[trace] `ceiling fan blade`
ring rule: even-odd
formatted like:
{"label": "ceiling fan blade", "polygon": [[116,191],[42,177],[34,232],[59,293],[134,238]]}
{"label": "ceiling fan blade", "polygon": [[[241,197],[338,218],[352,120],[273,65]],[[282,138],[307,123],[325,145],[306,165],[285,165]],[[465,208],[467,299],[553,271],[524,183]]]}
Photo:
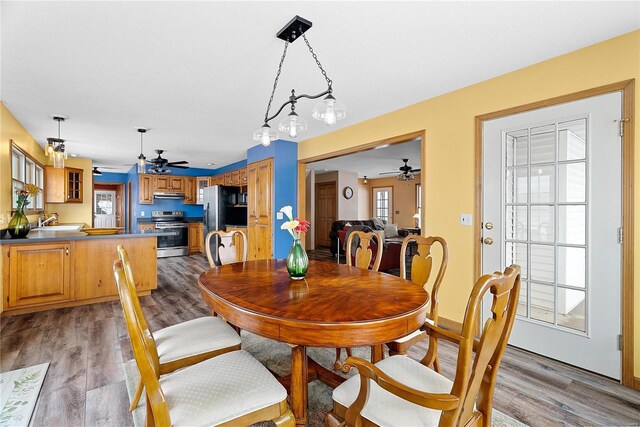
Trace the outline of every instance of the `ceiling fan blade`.
{"label": "ceiling fan blade", "polygon": [[186,166],[176,165],[170,163],[166,165],[169,167],[174,168],[188,169],[190,167]]}
{"label": "ceiling fan blade", "polygon": [[413,169],[410,171],[416,173],[414,172],[419,172],[422,170],[420,169]]}
{"label": "ceiling fan blade", "polygon": [[176,161],[174,162],[169,162],[166,164],[170,165],[187,164],[190,162],[186,161]]}
{"label": "ceiling fan blade", "polygon": [[[379,173],[379,175],[394,174],[398,175],[397,174],[400,172],[394,171],[393,172],[389,172]],[[402,173],[401,171],[400,173]]]}

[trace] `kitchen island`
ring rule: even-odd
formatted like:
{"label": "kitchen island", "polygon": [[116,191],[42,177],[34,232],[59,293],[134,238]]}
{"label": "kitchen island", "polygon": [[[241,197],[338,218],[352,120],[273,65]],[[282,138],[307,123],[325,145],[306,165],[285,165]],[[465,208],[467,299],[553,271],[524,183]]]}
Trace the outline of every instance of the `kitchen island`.
{"label": "kitchen island", "polygon": [[139,295],[147,295],[157,288],[157,236],[173,235],[173,232],[153,231],[136,231],[111,235],[90,236],[80,231],[44,231],[30,234],[24,239],[0,238],[0,247],[2,275],[2,316],[13,315],[119,299],[112,268],[113,263],[118,257],[116,246],[120,244],[127,250],[132,265],[135,282]]}

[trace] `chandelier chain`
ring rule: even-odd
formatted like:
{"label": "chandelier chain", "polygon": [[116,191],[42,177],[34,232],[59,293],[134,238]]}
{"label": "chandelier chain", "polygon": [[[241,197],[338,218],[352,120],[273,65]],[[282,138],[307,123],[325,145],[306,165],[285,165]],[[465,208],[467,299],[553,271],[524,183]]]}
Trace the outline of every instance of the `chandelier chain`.
{"label": "chandelier chain", "polygon": [[325,78],[329,88],[331,89],[332,87],[332,81],[328,76],[326,72],[322,66],[316,54],[313,50],[311,46],[304,33],[302,33],[302,36],[311,54],[324,77]]}
{"label": "chandelier chain", "polygon": [[289,42],[286,40],[284,47],[283,53],[279,64],[277,73],[274,82],[273,88],[270,97],[265,115],[264,121],[266,125],[267,121],[272,103],[273,99],[281,72],[282,68],[286,55]]}

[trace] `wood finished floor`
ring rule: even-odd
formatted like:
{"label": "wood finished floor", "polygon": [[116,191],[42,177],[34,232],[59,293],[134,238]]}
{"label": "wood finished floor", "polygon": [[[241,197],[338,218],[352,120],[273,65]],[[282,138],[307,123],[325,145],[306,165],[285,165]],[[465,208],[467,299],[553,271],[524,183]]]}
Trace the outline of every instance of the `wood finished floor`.
{"label": "wood finished floor", "polygon": [[[121,364],[133,357],[120,307],[117,301],[5,318],[0,323],[1,372],[47,362],[51,363],[34,415],[34,426],[131,426],[132,421],[127,409],[129,403]],[[518,349],[508,348],[501,366],[494,399],[495,408],[531,426],[553,426],[558,425],[587,426],[596,425],[615,426],[640,425],[640,393],[623,387],[611,380]],[[196,278],[206,265],[201,256],[159,259],[159,286],[152,296],[142,298],[142,304],[153,330],[209,314],[197,288]],[[445,375],[453,379],[456,351],[454,346],[442,343],[440,356]],[[412,349],[411,356],[420,358],[426,349],[419,345]]]}

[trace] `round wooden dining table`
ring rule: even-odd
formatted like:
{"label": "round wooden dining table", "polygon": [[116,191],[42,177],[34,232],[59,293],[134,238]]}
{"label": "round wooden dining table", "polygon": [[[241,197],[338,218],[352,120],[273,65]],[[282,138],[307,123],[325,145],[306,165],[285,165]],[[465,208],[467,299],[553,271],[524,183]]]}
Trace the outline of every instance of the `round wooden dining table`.
{"label": "round wooden dining table", "polygon": [[198,281],[204,301],[219,315],[238,327],[261,336],[286,343],[291,346],[291,375],[280,379],[289,390],[291,406],[298,425],[307,425],[307,383],[317,378],[335,388],[345,379],[307,358],[306,350],[307,346],[336,348],[372,346],[372,363],[383,358],[383,344],[409,334],[422,326],[426,318],[429,295],[424,289],[396,276],[325,261],[311,260],[306,278],[299,281],[290,280],[284,260],[269,259],[234,263],[209,269],[200,275]]}

